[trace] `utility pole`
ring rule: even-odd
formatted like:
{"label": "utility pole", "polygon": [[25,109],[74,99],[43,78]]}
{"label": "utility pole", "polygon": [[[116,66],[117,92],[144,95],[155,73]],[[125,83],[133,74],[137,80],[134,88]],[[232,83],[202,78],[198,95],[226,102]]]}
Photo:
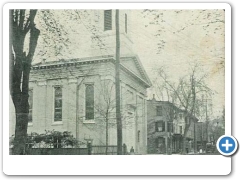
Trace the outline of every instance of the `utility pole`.
{"label": "utility pole", "polygon": [[165,129],[166,139],[165,137],[166,143],[165,142],[166,149],[166,154],[170,153],[168,151],[168,122],[166,118],[165,123]]}
{"label": "utility pole", "polygon": [[196,153],[196,129],[195,124],[196,126],[195,119],[195,109],[196,97],[195,84],[195,80],[193,75],[192,78],[192,86],[193,100],[193,115],[194,115],[193,119],[194,123],[193,121],[194,125],[193,123],[194,127],[194,142],[193,146],[194,150],[194,153]]}
{"label": "utility pole", "polygon": [[206,140],[208,143],[208,112],[207,114],[208,110],[208,101],[207,103],[208,99],[206,97]]}
{"label": "utility pole", "polygon": [[79,111],[79,88],[80,84],[77,83],[76,92],[76,140],[79,141],[79,113],[78,115]]}
{"label": "utility pole", "polygon": [[[196,153],[196,127],[195,112],[195,102],[194,103],[194,107],[193,112],[194,118],[193,116],[193,121],[194,125],[193,123],[194,129],[194,142],[193,146],[194,150],[194,153]],[[194,98],[195,96],[195,80],[193,79],[194,88],[192,89],[194,90],[193,92],[194,94]],[[195,99],[193,100],[195,101]]]}
{"label": "utility pole", "polygon": [[195,112],[194,114],[194,153],[196,153],[196,127],[195,116]]}
{"label": "utility pole", "polygon": [[203,122],[201,122],[201,148],[203,151]]}
{"label": "utility pole", "polygon": [[116,57],[115,68],[116,74],[115,79],[116,97],[116,111],[117,129],[117,153],[118,155],[122,155],[122,128],[121,113],[120,106],[121,108],[120,101],[120,41],[119,24],[119,11],[117,8],[116,13]]}
{"label": "utility pole", "polygon": [[207,143],[209,139],[208,136],[208,130],[209,126],[208,128],[209,124],[208,111],[208,100],[212,101],[211,100],[211,97],[210,99],[206,98],[208,97],[204,98],[204,95],[202,98],[202,101],[206,103],[206,113],[205,111],[206,115],[206,141]]}

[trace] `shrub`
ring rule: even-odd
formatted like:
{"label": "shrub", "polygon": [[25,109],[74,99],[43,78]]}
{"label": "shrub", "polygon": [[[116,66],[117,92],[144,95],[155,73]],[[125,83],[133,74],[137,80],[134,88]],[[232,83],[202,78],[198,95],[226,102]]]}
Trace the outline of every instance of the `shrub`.
{"label": "shrub", "polygon": [[[33,132],[30,134],[28,134],[26,145],[27,148],[67,148],[70,146],[71,148],[75,148],[80,146],[81,145],[86,144],[84,143],[76,140],[71,133],[72,132],[64,131],[65,132],[54,131],[56,130],[48,131],[46,129],[44,134],[40,134]],[[14,134],[13,136],[11,136],[9,141],[11,149],[13,146],[14,138]]]}

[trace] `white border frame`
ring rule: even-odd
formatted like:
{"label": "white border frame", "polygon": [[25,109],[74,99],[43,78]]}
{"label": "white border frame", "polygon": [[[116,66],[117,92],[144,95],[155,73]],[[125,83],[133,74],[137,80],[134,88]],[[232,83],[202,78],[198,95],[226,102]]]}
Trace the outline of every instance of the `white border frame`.
{"label": "white border frame", "polygon": [[[9,66],[8,61],[3,61],[3,113],[4,120],[3,123],[3,172],[8,175],[228,175],[231,171],[231,158],[219,155],[209,156],[193,156],[189,155],[179,156],[162,156],[158,155],[148,156],[66,156],[17,156],[9,155],[9,121],[5,121],[9,118]],[[3,6],[3,59],[8,59],[9,55],[9,38],[9,25],[8,21],[9,9],[34,9],[42,8],[46,9],[75,9],[79,7],[81,9],[104,9],[108,8],[117,9],[155,9],[159,7],[159,9],[225,9],[225,83],[225,113],[227,121],[225,125],[226,135],[231,135],[231,48],[231,6],[226,3],[146,3],[137,3],[137,7],[135,3],[127,3],[127,6],[123,3],[60,3],[8,3]]]}

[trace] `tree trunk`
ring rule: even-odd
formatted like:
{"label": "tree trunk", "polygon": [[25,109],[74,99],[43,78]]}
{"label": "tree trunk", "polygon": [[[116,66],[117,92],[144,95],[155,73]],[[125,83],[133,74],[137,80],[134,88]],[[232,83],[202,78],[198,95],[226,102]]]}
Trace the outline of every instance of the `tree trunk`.
{"label": "tree trunk", "polygon": [[[186,141],[185,143],[186,139],[187,133],[191,125],[193,114],[193,113],[195,110],[195,106],[196,96],[195,87],[194,72],[193,75],[191,77],[191,93],[193,97],[193,101],[192,99],[193,104],[191,108],[190,115],[186,114],[185,117],[185,126],[183,140],[183,149],[182,153],[185,154],[186,154]],[[188,110],[187,112],[188,108],[187,109],[188,105],[187,104],[187,108],[186,106],[185,110],[188,114]],[[193,119],[194,122],[196,120],[194,119]],[[193,117],[195,118],[195,116]]]}
{"label": "tree trunk", "polygon": [[185,144],[186,138],[187,137],[183,136],[182,143],[182,152],[180,153],[185,154],[186,154],[186,148]]}
{"label": "tree trunk", "polygon": [[22,78],[21,87],[22,85],[21,91],[17,88],[20,86],[13,85],[13,92],[12,97],[15,108],[16,123],[15,132],[14,146],[13,150],[13,154],[16,154],[21,155],[25,154],[25,150],[27,135],[28,120],[29,108],[28,97],[29,97],[28,93],[29,87],[29,82],[30,68],[31,64],[27,63],[28,58],[23,56],[21,61],[24,62],[21,69],[22,73]]}
{"label": "tree trunk", "polygon": [[25,103],[22,103],[22,106],[15,106],[16,115],[16,119],[15,136],[14,143],[13,154],[18,155],[24,155],[25,153],[26,142],[27,136],[28,117],[28,110],[29,110],[28,106],[23,105],[25,104],[27,100],[27,104],[28,102],[28,97],[24,97],[22,101],[25,101]]}
{"label": "tree trunk", "polygon": [[187,118],[189,117],[185,116],[185,125],[183,137],[182,148],[182,154],[186,154],[186,139],[187,133],[191,124],[191,120],[189,118],[189,124],[187,120]]}
{"label": "tree trunk", "polygon": [[[9,37],[10,71],[10,92],[15,109],[16,120],[15,133],[13,152],[13,154],[20,155],[25,154],[25,149],[27,137],[28,118],[29,110],[28,98],[29,84],[29,79],[31,64],[33,57],[37,44],[38,39],[40,32],[35,26],[34,21],[35,15],[36,17],[37,10],[30,10],[30,13],[25,25],[24,26],[25,10],[17,10],[10,10],[10,22]],[[27,55],[23,50],[24,48],[24,43],[26,35],[29,31],[30,33],[29,51]]]}

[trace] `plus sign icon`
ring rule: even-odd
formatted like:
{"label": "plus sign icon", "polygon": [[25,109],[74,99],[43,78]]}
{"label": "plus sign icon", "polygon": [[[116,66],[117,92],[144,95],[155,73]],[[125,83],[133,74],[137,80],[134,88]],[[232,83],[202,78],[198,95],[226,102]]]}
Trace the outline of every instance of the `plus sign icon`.
{"label": "plus sign icon", "polygon": [[218,140],[216,145],[218,150],[221,154],[225,156],[229,156],[233,155],[236,151],[238,147],[238,143],[236,139],[232,136],[222,135],[224,136],[221,136]]}

